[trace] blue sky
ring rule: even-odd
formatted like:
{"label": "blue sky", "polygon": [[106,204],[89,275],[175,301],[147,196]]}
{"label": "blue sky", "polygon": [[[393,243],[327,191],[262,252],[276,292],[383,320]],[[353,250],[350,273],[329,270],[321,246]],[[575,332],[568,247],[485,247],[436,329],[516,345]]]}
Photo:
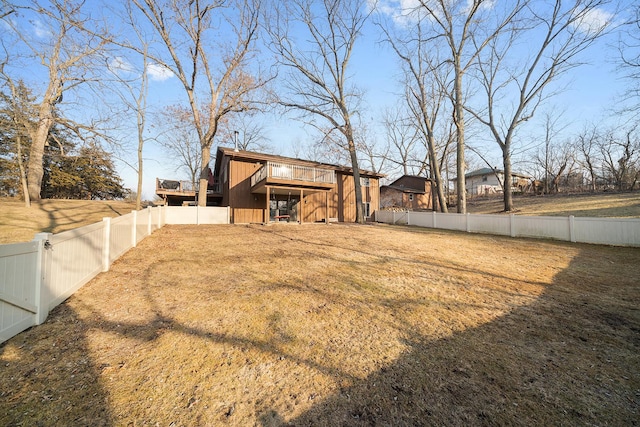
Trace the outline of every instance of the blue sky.
{"label": "blue sky", "polygon": [[[547,106],[563,112],[569,126],[565,132],[574,132],[589,124],[615,121],[617,117],[611,113],[627,83],[616,71],[616,56],[615,45],[619,34],[614,32],[590,48],[581,58],[589,63],[573,70],[563,78],[562,84],[567,84],[567,89],[549,101]],[[398,81],[400,71],[393,53],[385,44],[380,42],[381,37],[374,24],[370,21],[365,27],[353,56],[351,73],[355,82],[366,93],[361,116],[370,124],[378,123],[384,109],[397,103],[396,95],[402,91]],[[264,116],[264,125],[272,152],[286,156],[293,155],[295,144],[309,143],[317,135],[301,122],[280,114],[267,112]],[[162,69],[153,68],[148,71],[151,78],[149,89],[149,104],[152,110],[158,110],[164,106],[179,103],[186,105],[187,100],[182,87],[176,78]],[[166,156],[158,146],[149,141],[144,149],[145,165],[143,197],[148,200],[154,196],[155,177],[185,179],[185,174],[175,173],[177,163]],[[488,155],[500,167],[500,157],[495,145],[489,138],[478,134],[472,143],[486,146]],[[416,0],[386,0],[379,3],[388,12],[397,11],[399,7],[413,4]],[[119,170],[126,187],[135,188],[136,176],[130,168],[120,164]],[[22,24],[36,36],[44,34],[37,20]],[[372,128],[370,136],[379,143],[384,143],[384,129],[380,126]],[[522,132],[535,135],[536,124],[534,119]],[[622,14],[627,13],[634,3],[629,1],[622,6]],[[26,77],[38,81],[37,72],[31,75],[32,68]],[[537,114],[537,119],[541,117],[542,111]],[[134,150],[130,158],[135,158]]]}

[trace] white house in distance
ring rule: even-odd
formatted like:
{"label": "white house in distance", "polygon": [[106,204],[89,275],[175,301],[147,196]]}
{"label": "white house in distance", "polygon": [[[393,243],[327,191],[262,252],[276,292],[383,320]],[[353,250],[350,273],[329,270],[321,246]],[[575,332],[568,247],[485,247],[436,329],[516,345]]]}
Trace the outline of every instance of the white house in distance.
{"label": "white house in distance", "polygon": [[[465,188],[468,195],[475,196],[488,195],[502,193],[502,183],[504,180],[504,171],[499,169],[483,168],[465,174]],[[511,177],[511,188],[512,192],[523,192],[531,183],[531,177],[516,172],[512,172]],[[454,177],[453,181],[455,186],[456,181]]]}

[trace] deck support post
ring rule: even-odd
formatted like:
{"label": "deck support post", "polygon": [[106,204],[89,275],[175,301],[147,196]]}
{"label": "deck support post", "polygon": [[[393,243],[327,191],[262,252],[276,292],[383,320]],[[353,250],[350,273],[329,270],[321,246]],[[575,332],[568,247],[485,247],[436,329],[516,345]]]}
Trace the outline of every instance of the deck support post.
{"label": "deck support post", "polygon": [[269,223],[270,211],[270,187],[266,185],[266,205],[264,213],[264,223],[267,224]]}
{"label": "deck support post", "polygon": [[325,193],[325,224],[328,225],[329,225],[329,193],[327,190]]}
{"label": "deck support post", "polygon": [[298,216],[299,216],[298,221],[301,225],[303,223],[304,209],[303,210],[304,205],[303,198],[303,191],[304,191],[301,187],[300,192],[299,207],[298,212]]}

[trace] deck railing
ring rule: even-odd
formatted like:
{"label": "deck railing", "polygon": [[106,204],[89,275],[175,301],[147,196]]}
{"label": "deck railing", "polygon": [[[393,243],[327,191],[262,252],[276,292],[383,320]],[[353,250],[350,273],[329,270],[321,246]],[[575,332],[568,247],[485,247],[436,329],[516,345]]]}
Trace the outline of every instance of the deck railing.
{"label": "deck railing", "polygon": [[[198,181],[195,185],[190,181],[186,180],[174,180],[162,179],[156,178],[156,192],[160,191],[164,193],[171,192],[179,193],[190,192],[197,192],[199,189],[199,185]],[[208,186],[208,193],[221,193],[221,187],[220,183],[216,181],[214,184]]]}
{"label": "deck railing", "polygon": [[336,176],[335,171],[331,170],[291,164],[275,162],[266,162],[251,178],[251,186],[255,185],[266,178],[273,178],[294,181],[300,181],[314,183],[331,184],[335,184],[336,180]]}

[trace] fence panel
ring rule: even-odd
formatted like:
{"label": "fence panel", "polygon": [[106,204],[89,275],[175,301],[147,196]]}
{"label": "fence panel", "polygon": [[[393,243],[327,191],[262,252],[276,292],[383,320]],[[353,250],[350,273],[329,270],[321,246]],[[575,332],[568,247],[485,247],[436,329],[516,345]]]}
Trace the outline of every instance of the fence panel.
{"label": "fence panel", "polygon": [[511,233],[511,218],[513,217],[502,215],[495,215],[486,214],[482,215],[467,215],[468,224],[467,229],[470,232],[484,233],[501,235],[505,235],[509,236]]}
{"label": "fence panel", "polygon": [[150,209],[151,223],[151,231],[152,233],[162,227],[161,218],[162,220],[162,208],[163,210],[162,206]]}
{"label": "fence panel", "polygon": [[111,263],[119,258],[123,254],[132,247],[131,242],[131,235],[133,215],[131,214],[121,216],[111,219],[109,250],[109,263]]}
{"label": "fence panel", "polygon": [[227,207],[208,207],[204,208],[199,208],[198,213],[198,224],[230,224],[230,219],[229,217],[230,213],[230,209]]}
{"label": "fence panel", "polygon": [[103,230],[104,224],[101,222],[50,236],[51,250],[46,252],[51,258],[51,262],[46,264],[44,275],[49,278],[49,290],[50,300],[48,309],[50,310],[62,302],[70,296],[78,289],[102,271],[102,253],[104,245],[104,235]]}
{"label": "fence panel", "polygon": [[198,207],[189,206],[185,207],[167,206],[165,209],[165,224],[172,224],[181,225],[198,224]]}
{"label": "fence panel", "polygon": [[34,325],[38,302],[37,297],[38,269],[40,253],[39,248],[42,242],[35,241],[23,243],[0,245],[0,344],[13,336]]}
{"label": "fence panel", "polygon": [[136,243],[140,243],[143,239],[149,235],[148,231],[149,217],[149,212],[148,208],[143,210],[137,211],[136,220]]}
{"label": "fence panel", "polygon": [[466,215],[464,215],[453,213],[436,213],[436,228],[446,229],[451,230],[466,231],[466,222],[467,220]]}
{"label": "fence panel", "polygon": [[534,216],[513,216],[514,226],[514,236],[523,237],[546,238],[568,241],[571,241],[570,221],[569,217]]}
{"label": "fence panel", "polygon": [[430,228],[434,228],[434,217],[435,213],[431,212],[411,212],[410,216],[409,225]]}
{"label": "fence panel", "polygon": [[194,207],[190,206],[186,207],[174,206],[166,206],[164,212],[165,218],[164,223],[167,224],[186,225],[191,224],[229,224],[229,207]]}
{"label": "fence panel", "polygon": [[376,211],[375,212],[375,220],[378,222],[387,223],[391,223],[392,221],[392,212],[387,210],[378,210]]}
{"label": "fence panel", "polygon": [[[409,212],[409,224],[424,227],[486,233],[519,237],[544,238],[585,243],[630,246],[640,246],[640,218],[581,218],[567,217],[506,215],[450,214],[419,212]],[[376,221],[386,223],[400,223],[394,212],[390,211],[376,211]]]}
{"label": "fence panel", "polygon": [[640,246],[640,219],[632,218],[574,218],[574,235],[575,241],[587,243],[617,245],[636,246]]}

